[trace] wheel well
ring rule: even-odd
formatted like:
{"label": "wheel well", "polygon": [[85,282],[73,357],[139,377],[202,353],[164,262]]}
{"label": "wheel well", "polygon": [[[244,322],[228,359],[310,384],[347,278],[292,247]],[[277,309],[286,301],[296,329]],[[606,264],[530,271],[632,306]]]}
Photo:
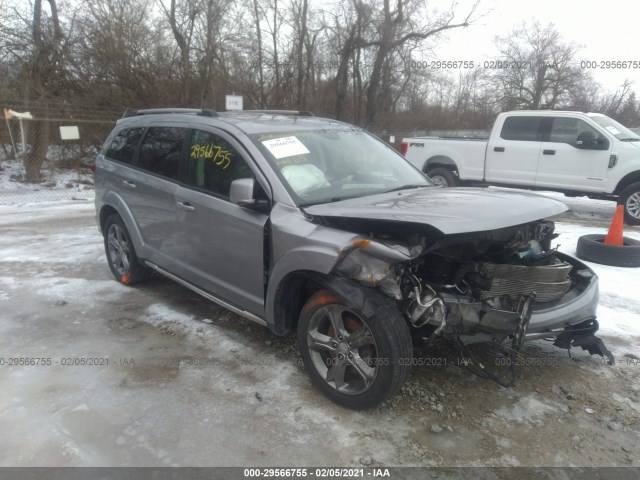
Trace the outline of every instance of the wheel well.
{"label": "wheel well", "polygon": [[323,288],[321,284],[311,278],[309,272],[301,271],[296,271],[288,274],[280,283],[277,289],[274,301],[274,319],[277,321],[276,330],[286,332],[295,332],[301,311],[306,302],[314,293]]}
{"label": "wheel well", "polygon": [[108,205],[104,205],[106,206],[103,206],[100,212],[100,228],[103,233],[104,233],[104,228],[106,220],[108,219],[110,215],[119,213],[114,208]]}
{"label": "wheel well", "polygon": [[457,171],[457,167],[454,161],[448,157],[444,156],[435,156],[428,159],[423,168],[423,172],[427,173],[430,170],[436,167],[443,167],[449,169],[453,171]]}
{"label": "wheel well", "polygon": [[620,181],[616,187],[613,193],[616,194],[620,194],[625,188],[633,183],[640,182],[640,171],[636,171],[629,174],[624,177]]}

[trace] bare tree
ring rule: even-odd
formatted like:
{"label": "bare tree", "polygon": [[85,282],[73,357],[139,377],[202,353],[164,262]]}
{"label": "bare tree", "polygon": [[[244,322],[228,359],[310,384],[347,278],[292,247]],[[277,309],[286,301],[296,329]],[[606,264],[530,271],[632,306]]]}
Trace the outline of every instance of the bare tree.
{"label": "bare tree", "polygon": [[264,108],[266,107],[264,74],[262,34],[261,24],[260,26],[261,12],[259,6],[258,0],[253,0],[253,5],[252,3],[257,39],[257,64],[258,70],[259,108]]}
{"label": "bare tree", "polygon": [[172,33],[180,52],[180,57],[181,91],[181,104],[185,106],[191,105],[192,101],[191,97],[192,69],[191,56],[193,35],[197,17],[202,13],[202,6],[200,0],[184,0],[178,4],[176,0],[170,0],[169,6],[166,6],[163,0],[157,0],[167,19]]}
{"label": "bare tree", "polygon": [[[73,60],[78,92],[86,97],[90,97],[95,105],[124,109],[142,105],[148,106],[160,105],[175,101],[166,97],[174,90],[171,85],[173,81],[170,48],[162,43],[161,32],[154,31],[151,27],[148,13],[150,0],[102,0],[88,5],[78,23],[78,34],[81,39]],[[161,80],[163,89],[158,88]]]}
{"label": "bare tree", "polygon": [[504,109],[530,109],[557,108],[571,103],[571,98],[589,76],[587,71],[579,68],[575,61],[580,48],[572,42],[565,42],[553,24],[543,26],[537,21],[530,25],[524,24],[514,30],[510,35],[496,38],[496,45],[500,53],[496,60],[501,68],[497,68],[495,77],[502,93],[495,92],[500,99]]}
{"label": "bare tree", "polygon": [[[43,10],[43,0],[34,0],[32,8],[25,11],[14,7],[10,18],[3,19],[0,29],[0,50],[4,50],[6,55],[10,55],[14,64],[20,67],[20,74],[18,78],[22,85],[22,95],[27,106],[33,101],[40,101],[61,97],[67,90],[65,66],[68,43],[62,27],[56,0],[46,0],[50,11]],[[23,144],[25,175],[26,182],[36,182],[40,180],[40,171],[46,157],[50,139],[48,122],[42,121],[29,123],[31,143],[30,150]],[[47,110],[41,110],[42,116],[47,117]]]}
{"label": "bare tree", "polygon": [[449,13],[423,25],[416,25],[410,20],[421,15],[420,3],[409,0],[396,0],[392,7],[391,0],[383,0],[381,16],[377,19],[376,34],[374,38],[358,38],[357,43],[360,48],[373,47],[373,63],[366,93],[366,125],[372,124],[378,111],[384,69],[388,62],[390,55],[410,42],[421,42],[429,38],[451,29],[469,26],[472,21],[479,2],[475,3],[462,21],[454,23],[455,13],[453,6]]}

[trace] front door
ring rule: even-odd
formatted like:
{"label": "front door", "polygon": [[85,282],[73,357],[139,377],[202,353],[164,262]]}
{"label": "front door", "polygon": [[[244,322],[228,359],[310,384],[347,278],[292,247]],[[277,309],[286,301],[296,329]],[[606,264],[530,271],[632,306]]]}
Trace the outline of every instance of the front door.
{"label": "front door", "polygon": [[549,134],[543,143],[539,160],[536,181],[536,186],[558,189],[596,191],[604,190],[604,181],[610,156],[610,145],[607,150],[584,148],[580,148],[578,137],[585,133],[590,134],[594,140],[605,135],[582,119],[567,117],[552,117]]}
{"label": "front door", "polygon": [[222,132],[216,130],[193,129],[190,134],[188,171],[185,185],[178,188],[175,194],[179,233],[181,272],[176,272],[192,283],[229,302],[260,316],[264,315],[264,256],[265,226],[269,216],[245,209],[229,201],[230,184],[234,180],[244,178],[256,178],[248,158],[240,153],[241,149],[237,142]]}

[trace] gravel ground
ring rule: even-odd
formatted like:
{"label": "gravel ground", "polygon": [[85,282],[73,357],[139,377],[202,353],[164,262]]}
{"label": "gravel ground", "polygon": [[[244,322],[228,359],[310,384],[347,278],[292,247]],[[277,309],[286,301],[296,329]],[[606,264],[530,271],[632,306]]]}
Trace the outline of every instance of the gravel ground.
{"label": "gravel ground", "polygon": [[[527,364],[517,367],[517,385],[508,389],[473,375],[463,368],[459,354],[442,344],[420,358],[425,365],[415,368],[401,394],[374,410],[356,413],[334,405],[315,390],[302,370],[294,338],[281,338],[207,301],[171,281],[158,278],[131,288],[114,282],[104,259],[101,239],[94,224],[92,206],[85,202],[0,207],[0,356],[6,362],[0,368],[0,466],[284,466],[517,466],[602,466],[637,465],[640,454],[640,356],[637,324],[628,335],[601,335],[619,360],[615,366],[604,365],[602,359],[574,349],[573,357],[543,341],[528,344],[522,355]],[[573,211],[560,218],[561,226],[605,227],[614,209],[613,203],[568,199]],[[618,310],[625,322],[640,322],[640,303],[627,299]],[[7,366],[8,358],[41,358],[39,365]],[[628,269],[610,276],[624,275],[628,284],[635,274]],[[614,295],[604,307],[616,309]],[[638,237],[638,228],[629,231]]]}

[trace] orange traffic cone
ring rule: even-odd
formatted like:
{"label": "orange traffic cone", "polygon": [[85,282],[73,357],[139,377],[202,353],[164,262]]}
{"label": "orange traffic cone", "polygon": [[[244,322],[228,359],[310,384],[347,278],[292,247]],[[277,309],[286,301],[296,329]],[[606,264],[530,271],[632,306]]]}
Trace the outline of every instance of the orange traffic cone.
{"label": "orange traffic cone", "polygon": [[619,204],[617,207],[607,235],[604,241],[605,244],[610,245],[623,246],[623,233],[624,211],[624,206]]}

